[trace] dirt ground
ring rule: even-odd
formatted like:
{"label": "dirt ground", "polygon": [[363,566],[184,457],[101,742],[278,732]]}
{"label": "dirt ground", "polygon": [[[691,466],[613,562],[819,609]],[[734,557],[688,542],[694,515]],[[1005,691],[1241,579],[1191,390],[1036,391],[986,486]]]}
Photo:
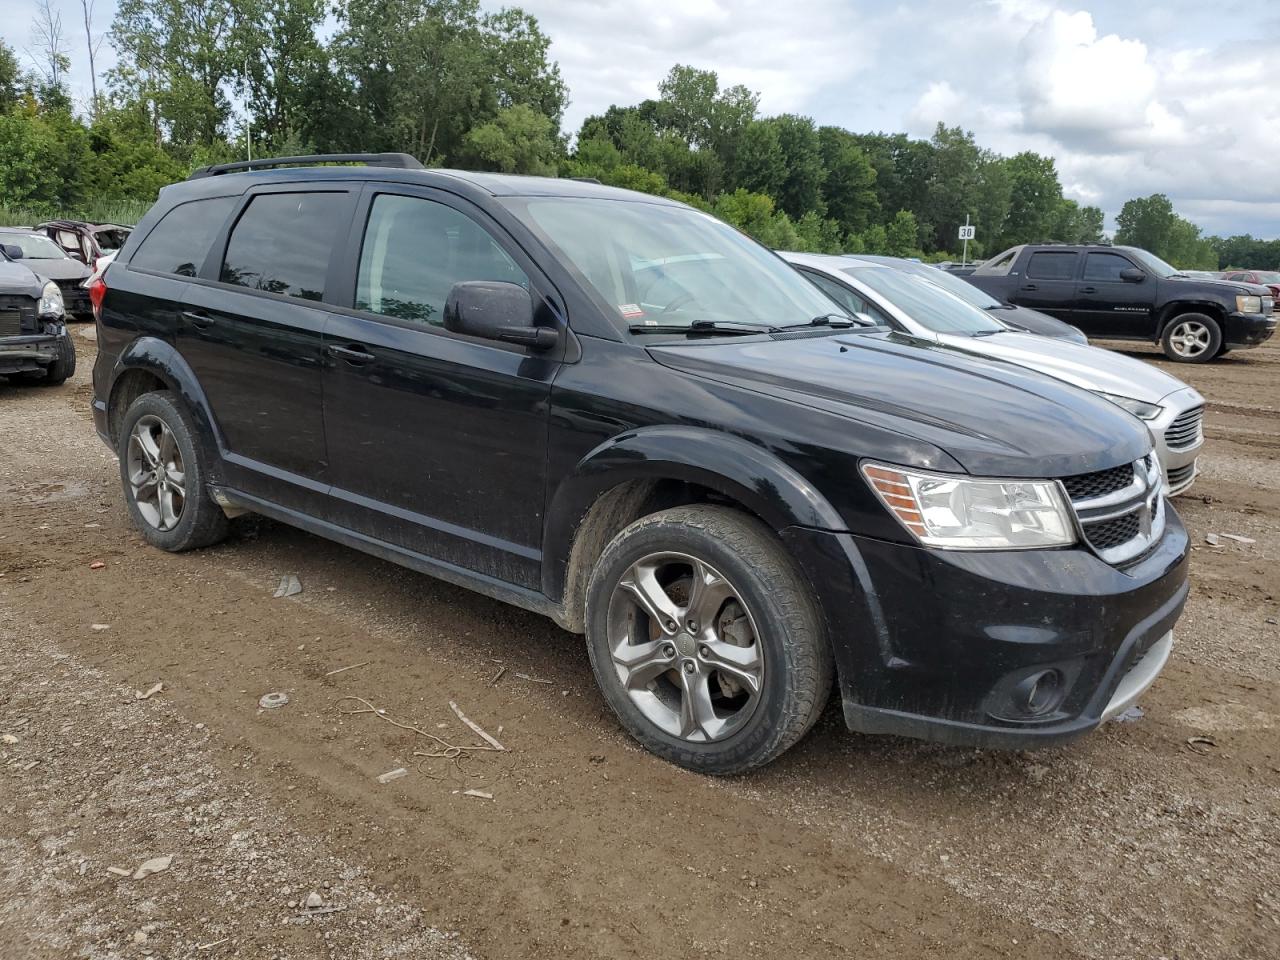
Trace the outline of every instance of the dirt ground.
{"label": "dirt ground", "polygon": [[[1174,369],[1209,399],[1204,475],[1176,507],[1194,534],[1194,589],[1170,667],[1141,701],[1142,719],[1108,725],[1075,745],[1035,754],[982,752],[848,734],[833,703],[814,733],[777,763],[749,777],[717,781],[682,772],[642,752],[619,729],[597,696],[582,642],[547,621],[273,523],[245,518],[224,546],[176,557],[148,548],[127,524],[115,460],[93,434],[89,408],[93,343],[80,339],[81,372],[62,388],[0,387],[0,814],[0,958],[445,958],[780,957],[935,958],[1280,958],[1280,345],[1239,353],[1205,367]],[[451,712],[450,700],[510,749],[456,762],[415,756],[436,744],[392,719],[463,746],[479,743]],[[171,857],[167,869],[135,880],[131,872],[153,857]],[[282,575],[297,575],[304,592],[274,599]],[[387,713],[343,715],[361,697]],[[287,706],[260,709],[265,693],[286,692]],[[1208,545],[1210,532],[1251,538]],[[409,774],[384,784],[377,776],[402,766]]]}

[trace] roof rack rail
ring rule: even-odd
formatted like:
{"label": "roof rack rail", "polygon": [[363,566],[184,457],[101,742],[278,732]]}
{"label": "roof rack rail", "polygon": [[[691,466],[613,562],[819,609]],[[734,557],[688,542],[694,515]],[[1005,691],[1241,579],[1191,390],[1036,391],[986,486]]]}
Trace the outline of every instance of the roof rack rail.
{"label": "roof rack rail", "polygon": [[425,169],[422,163],[411,155],[404,153],[358,153],[354,154],[325,154],[269,158],[211,165],[198,168],[189,175],[188,180],[192,180],[235,172],[263,169],[291,165],[312,165],[320,163],[356,163],[371,166],[405,169]]}

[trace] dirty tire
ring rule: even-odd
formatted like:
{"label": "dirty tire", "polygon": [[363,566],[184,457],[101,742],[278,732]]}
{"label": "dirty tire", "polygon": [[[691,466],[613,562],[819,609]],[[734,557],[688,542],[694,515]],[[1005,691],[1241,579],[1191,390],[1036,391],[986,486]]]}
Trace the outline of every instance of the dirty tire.
{"label": "dirty tire", "polygon": [[1187,363],[1204,363],[1218,356],[1223,343],[1221,327],[1215,319],[1203,313],[1183,313],[1171,319],[1166,326],[1161,337],[1161,346],[1166,357],[1176,362]]}
{"label": "dirty tire", "polygon": [[[820,716],[831,690],[834,667],[818,610],[806,581],[775,535],[761,522],[737,510],[721,506],[695,505],[665,510],[637,520],[612,539],[595,565],[586,596],[586,627],[590,662],[604,697],[627,731],[648,750],[678,765],[703,774],[733,775],[767,764],[801,739]],[[627,692],[617,674],[612,656],[608,619],[611,599],[622,577],[643,557],[666,552],[685,554],[711,565],[728,579],[754,622],[764,665],[760,695],[749,718],[725,738],[697,743],[669,733],[647,718]]]}
{"label": "dirty tire", "polygon": [[[168,391],[141,394],[129,407],[124,417],[117,442],[122,489],[132,521],[150,544],[171,552],[180,552],[212,545],[226,537],[229,522],[224,512],[212,499],[207,484],[207,460],[196,442],[196,429],[186,408],[174,394]],[[137,423],[143,417],[152,417],[162,422],[171,432],[181,456],[185,474],[185,495],[181,514],[176,526],[167,530],[159,529],[144,517],[133,494],[128,472],[128,441]]]}
{"label": "dirty tire", "polygon": [[43,384],[49,386],[61,385],[75,373],[77,360],[75,348],[71,335],[68,333],[60,337],[58,359],[47,368],[47,372]]}

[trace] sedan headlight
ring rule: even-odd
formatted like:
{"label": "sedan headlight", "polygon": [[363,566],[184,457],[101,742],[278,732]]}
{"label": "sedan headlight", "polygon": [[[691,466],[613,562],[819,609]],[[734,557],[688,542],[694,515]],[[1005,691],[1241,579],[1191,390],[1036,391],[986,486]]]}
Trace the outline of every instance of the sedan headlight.
{"label": "sedan headlight", "polygon": [[861,470],[883,504],[921,544],[950,549],[1009,549],[1069,546],[1077,539],[1069,507],[1057,481],[1023,480],[987,480],[911,470],[865,462]]}
{"label": "sedan headlight", "polygon": [[1157,404],[1148,403],[1132,398],[1107,393],[1100,391],[1093,391],[1099,396],[1119,406],[1143,420],[1153,420],[1161,414],[1163,408]]}
{"label": "sedan headlight", "polygon": [[59,288],[52,282],[47,282],[44,286],[38,304],[37,312],[41,318],[61,317],[64,313],[64,303]]}
{"label": "sedan headlight", "polygon": [[1250,314],[1258,314],[1262,312],[1262,299],[1260,296],[1248,295],[1238,295],[1236,298],[1236,307],[1238,312]]}

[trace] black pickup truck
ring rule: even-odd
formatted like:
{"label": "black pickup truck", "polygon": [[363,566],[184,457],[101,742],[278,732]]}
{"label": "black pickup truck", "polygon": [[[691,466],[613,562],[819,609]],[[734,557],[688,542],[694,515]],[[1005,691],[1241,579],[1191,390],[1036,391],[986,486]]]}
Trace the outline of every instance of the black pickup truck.
{"label": "black pickup truck", "polygon": [[1160,343],[1167,357],[1177,362],[1202,363],[1237,348],[1257,346],[1271,337],[1276,327],[1275,304],[1270,288],[1253,284],[1189,278],[1146,250],[1124,246],[1017,245],[988,260],[964,279],[1000,300],[1044,312],[1080,328],[1090,337],[1141,340]]}

